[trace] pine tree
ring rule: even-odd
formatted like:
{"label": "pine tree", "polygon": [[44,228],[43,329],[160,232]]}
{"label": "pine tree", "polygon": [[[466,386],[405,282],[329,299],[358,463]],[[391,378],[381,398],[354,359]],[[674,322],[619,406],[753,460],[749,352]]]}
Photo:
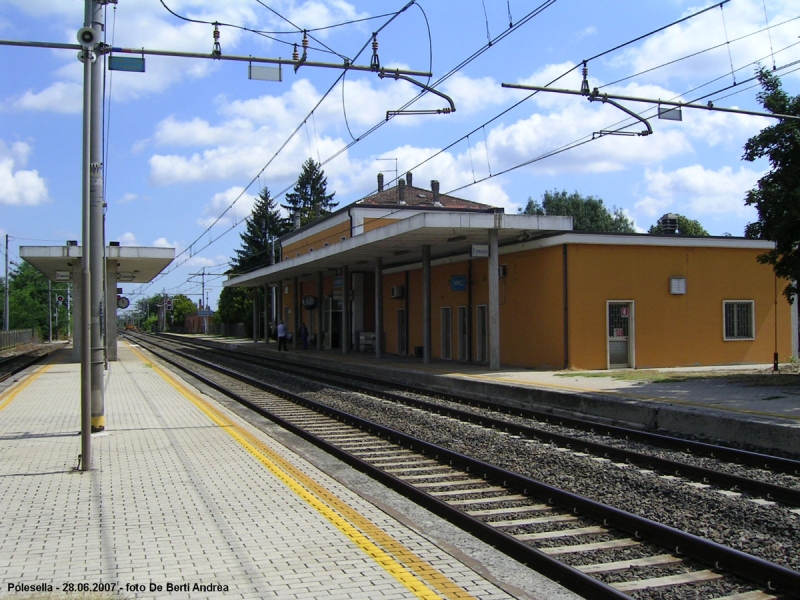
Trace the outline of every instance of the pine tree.
{"label": "pine tree", "polygon": [[231,265],[235,272],[240,273],[248,272],[260,267],[272,264],[275,254],[276,240],[287,231],[286,223],[281,217],[275,201],[271,198],[269,190],[266,186],[259,194],[254,205],[251,215],[245,222],[245,231],[240,234],[242,242],[241,248],[235,250],[236,256],[231,260]]}
{"label": "pine tree", "polygon": [[309,158],[302,166],[302,171],[292,192],[286,194],[286,204],[280,205],[289,212],[288,222],[289,228],[293,227],[293,216],[299,214],[301,227],[329,213],[339,204],[332,201],[335,192],[327,195],[327,180],[319,164]]}

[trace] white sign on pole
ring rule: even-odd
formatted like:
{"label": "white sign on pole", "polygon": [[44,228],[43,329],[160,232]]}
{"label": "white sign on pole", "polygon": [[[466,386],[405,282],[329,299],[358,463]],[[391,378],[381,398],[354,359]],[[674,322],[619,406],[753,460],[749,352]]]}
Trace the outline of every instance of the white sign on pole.
{"label": "white sign on pole", "polygon": [[489,258],[489,244],[473,244],[471,247],[471,258]]}
{"label": "white sign on pole", "polygon": [[280,82],[282,81],[282,74],[280,66],[276,67],[252,65],[251,63],[248,71],[250,80],[258,80]]}
{"label": "white sign on pole", "polygon": [[71,279],[71,272],[69,271],[56,271],[55,274],[55,281],[59,282],[60,281],[70,281]]}

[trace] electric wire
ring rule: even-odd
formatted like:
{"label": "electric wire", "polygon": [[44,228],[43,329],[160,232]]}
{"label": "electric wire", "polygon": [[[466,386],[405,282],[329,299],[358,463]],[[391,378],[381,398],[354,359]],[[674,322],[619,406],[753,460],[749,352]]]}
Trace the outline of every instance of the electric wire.
{"label": "electric wire", "polygon": [[[620,44],[597,54],[586,60],[587,62],[601,57],[647,38],[668,28],[674,26],[701,15],[720,6],[731,0],[724,1],[677,20]],[[534,91],[508,107],[481,125],[475,128],[409,169],[413,171],[463,141],[482,127],[490,124],[527,101],[539,92]],[[581,67],[583,62],[577,64],[549,82],[543,87],[549,87],[575,70]],[[628,122],[627,118],[620,123]],[[453,192],[464,188],[456,188]],[[691,90],[685,93],[690,93],[695,90]]]}
{"label": "electric wire", "polygon": [[[592,60],[603,56],[646,38],[670,27],[686,21],[726,3],[731,0],[723,0],[724,1],[677,20],[671,23],[642,35],[595,55],[588,60]],[[536,16],[554,4],[558,0],[548,0],[537,7],[528,13],[512,27],[497,36],[492,42],[495,43],[503,39]],[[458,140],[429,157],[410,170],[412,170],[424,164],[461,141],[467,136],[504,115],[526,101],[536,93],[536,91],[522,99]],[[474,60],[491,47],[491,43],[483,46],[444,75],[437,80],[432,87],[439,85],[455,73]],[[330,162],[354,145],[384,125],[389,120],[378,123],[322,162],[320,164],[321,167]],[[200,235],[186,250],[190,249],[226,214],[227,208],[204,233]],[[583,63],[579,63],[574,67],[547,84],[548,86],[562,78],[577,68]],[[413,0],[394,15],[391,20],[384,24],[381,28],[385,27],[397,16],[414,3]],[[403,110],[425,94],[423,91],[406,103],[400,110]],[[169,273],[180,265],[173,263],[173,266],[167,270],[163,271],[153,281],[157,280]],[[260,176],[277,156],[277,153],[262,169],[256,177]],[[273,197],[279,198],[293,187],[290,185]],[[228,233],[239,224],[234,222],[234,225],[222,233],[217,239]],[[252,184],[252,180],[239,197],[234,200],[232,204],[236,202]],[[197,251],[201,251],[210,245],[214,241],[212,240]],[[289,140],[293,137],[297,130],[291,134]],[[552,155],[549,153],[538,160]],[[368,43],[363,46],[361,52],[365,49]],[[347,72],[345,70],[339,79]],[[496,173],[494,176],[499,175],[503,173]],[[565,149],[557,152],[558,153],[565,151]],[[298,127],[302,126],[302,122]],[[284,144],[288,143],[288,139]]]}
{"label": "electric wire", "polygon": [[[230,23],[215,21],[208,21],[190,18],[179,14],[170,8],[165,2],[165,0],[159,0],[163,7],[171,14],[177,18],[186,22],[207,25],[216,25],[244,31],[258,35],[279,43],[292,47],[295,45],[294,43],[276,38],[269,34],[269,33],[239,25]],[[338,56],[342,55],[323,48],[310,48],[311,49],[326,53],[336,54]]]}
{"label": "electric wire", "polygon": [[254,0],[259,4],[268,10],[294,27],[300,32],[309,37],[319,44],[326,48],[329,52],[338,56],[346,61],[350,60],[345,56],[335,51],[331,48],[312,35],[308,35],[308,30],[303,29],[301,28],[284,16],[270,7],[261,0]]}
{"label": "electric wire", "polygon": [[[719,6],[721,6],[730,0],[724,0],[724,1],[697,12],[643,35],[628,41],[596,55],[586,60],[592,60],[636,42],[649,36],[664,30],[667,28],[692,18]],[[583,140],[581,139],[533,158],[519,165],[490,175],[490,177],[494,177],[503,174],[520,167],[566,151],[573,148],[586,143],[592,140]],[[334,159],[354,144],[361,140],[384,124],[386,122],[381,122],[366,132],[362,134],[352,142],[344,147],[320,164],[320,167]],[[478,128],[484,127],[514,108],[535,94],[530,94],[529,96],[516,103],[505,110],[482,125]],[[453,146],[456,143],[464,138],[462,137],[451,145],[433,155],[418,165],[419,166],[430,160],[437,155]],[[546,3],[537,9],[528,14],[530,15],[538,10],[546,8],[556,1],[554,0],[551,2]],[[467,63],[482,53],[480,49],[462,65]],[[552,81],[550,85],[576,68],[580,67],[580,63],[563,75]],[[277,198],[291,188],[291,185],[279,194],[275,196]],[[470,185],[460,187],[451,191],[456,191],[475,184],[468,184]],[[442,77],[435,85],[447,78],[450,74]],[[487,164],[488,162],[488,144],[487,146]],[[451,70],[451,72],[456,72],[458,68]],[[487,178],[475,182],[479,183]],[[743,37],[736,40],[741,39],[749,36],[741,36]],[[477,129],[476,129],[469,133],[474,133]],[[259,177],[263,171],[263,170],[259,173]],[[411,4],[414,2],[408,4],[406,8]],[[424,94],[420,93],[418,97]],[[400,10],[395,16],[401,12]],[[501,35],[497,37],[501,39]],[[485,136],[485,129],[484,131],[484,138]],[[485,51],[485,48],[481,50]]]}
{"label": "electric wire", "polygon": [[736,83],[733,66],[732,56],[728,39],[727,27],[724,12],[724,6],[720,6],[721,10],[723,26],[726,39],[726,44],[728,52],[731,70],[731,74],[733,78],[734,84]]}
{"label": "electric wire", "polygon": [[[390,120],[388,119],[377,123],[323,161],[320,166],[324,166],[348,150],[354,145],[367,137],[385,125]],[[554,4],[556,0],[550,0],[531,11],[511,28],[498,36],[493,40],[493,44],[495,44],[539,14],[545,9]],[[455,73],[484,53],[490,46],[484,45],[462,62],[432,84],[428,83],[430,87],[435,87],[439,85]],[[405,103],[399,110],[402,111],[409,107],[427,92],[424,91],[419,93],[413,98]],[[522,103],[525,99],[514,105],[515,106]],[[503,113],[494,118],[499,118]]]}
{"label": "electric wire", "polygon": [[[600,89],[626,81],[631,79],[677,63],[703,54],[720,48],[729,43],[724,42],[661,64],[625,77],[621,78],[598,87]],[[741,36],[730,41],[730,43],[734,43],[764,32],[800,19],[799,15],[777,24]],[[771,52],[773,59],[773,71],[775,68],[774,53],[770,45]]]}
{"label": "electric wire", "polygon": [[[762,0],[763,10],[764,10],[765,22],[767,26],[767,30],[770,48],[771,54],[773,48],[772,44],[771,33],[769,30],[769,18],[767,13],[766,4],[765,0]],[[776,68],[776,65],[774,57],[774,53],[772,56],[773,72]]]}
{"label": "electric wire", "polygon": [[[562,153],[601,138],[587,135],[553,150],[547,152],[486,177],[450,190],[445,194],[450,194],[483,182],[496,177]],[[759,85],[755,85],[744,88],[741,84],[757,79],[757,75],[753,77],[688,101],[687,103],[695,103],[730,89],[737,89],[733,93],[717,98],[717,100],[733,96]],[[621,125],[620,130],[639,122],[631,118],[627,118],[606,127],[608,129]],[[651,108],[636,114],[643,117],[654,112],[656,108]],[[800,64],[799,60],[775,69],[779,71],[796,64]],[[674,100],[699,88],[694,89],[672,98]],[[758,61],[754,61],[736,70],[747,68]],[[731,73],[727,73],[715,79],[715,81],[726,77]],[[800,70],[799,66],[786,74]],[[789,46],[790,47],[800,44],[798,42]],[[707,83],[697,87],[705,87]],[[626,121],[631,123],[625,125]]]}
{"label": "electric wire", "polygon": [[487,43],[491,46],[491,38],[488,19],[488,14],[486,10],[486,7],[485,0],[482,0],[482,3],[485,20],[486,30]]}
{"label": "electric wire", "polygon": [[[177,255],[171,265],[160,273],[151,281],[142,285],[141,290],[145,289],[176,269],[197,253],[208,247],[216,240],[212,238],[203,246],[199,248],[194,247],[208,232],[210,238],[210,231],[231,209],[261,175],[272,163],[294,137],[308,118],[319,106],[346,74],[346,68],[336,79],[307,115],[298,125],[259,172],[217,218],[196,239]],[[390,24],[416,1],[412,0],[395,13],[378,29],[378,33]],[[234,220],[233,225],[217,236],[217,240],[234,229],[239,223]],[[371,44],[371,36],[356,55],[354,60]],[[187,253],[190,255],[178,264],[177,259]],[[282,196],[291,186],[284,189],[276,198]]]}
{"label": "electric wire", "polygon": [[[432,74],[433,66],[432,36],[429,21],[427,15],[421,5],[413,1],[413,5],[417,7],[421,12],[426,25],[429,49],[429,63],[428,72]],[[350,127],[347,115],[345,95],[345,87],[346,77],[342,79],[342,107],[345,124],[352,141],[357,141],[357,138],[354,136]],[[431,76],[429,76],[426,85],[430,85]],[[320,159],[320,164],[323,164]]]}

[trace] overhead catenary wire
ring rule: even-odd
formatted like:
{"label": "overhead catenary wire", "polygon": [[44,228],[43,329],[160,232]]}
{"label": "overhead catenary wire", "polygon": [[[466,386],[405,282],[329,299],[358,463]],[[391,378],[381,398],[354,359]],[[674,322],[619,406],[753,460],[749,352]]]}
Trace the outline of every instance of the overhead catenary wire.
{"label": "overhead catenary wire", "polygon": [[[603,56],[637,42],[647,37],[700,15],[726,3],[731,0],[724,0],[719,3],[682,18],[597,54],[586,60],[592,60]],[[558,0],[548,0],[529,12],[513,26],[496,37],[492,42],[495,44],[554,4]],[[418,164],[414,169],[424,164],[461,141],[467,136],[504,115],[529,99],[535,94],[530,94],[472,131]],[[492,44],[486,44],[438,79],[433,85],[434,87],[440,84],[488,50]],[[377,124],[325,160],[321,162],[320,166],[327,164],[351,147],[384,125],[388,120]],[[209,232],[212,227],[226,214],[227,210],[189,246],[192,247]],[[402,106],[401,110],[405,109],[418,99],[423,96],[423,91]],[[413,0],[402,9],[393,15],[392,19],[381,27],[386,27],[393,19],[414,3]],[[153,281],[157,280],[169,273],[182,264],[182,263],[173,266],[160,274]],[[581,65],[580,63],[546,85],[554,83],[568,74]],[[277,156],[277,152],[257,175],[258,178]],[[289,185],[273,197],[278,198],[288,191],[293,186]],[[252,181],[233,202],[234,203],[250,188]],[[218,235],[217,239],[234,229],[235,225]],[[196,250],[201,251],[211,244],[213,240]],[[293,137],[297,130],[294,131],[284,145]],[[560,149],[556,153],[562,152],[570,148]],[[553,153],[549,153],[540,159],[553,155]],[[366,43],[359,54],[367,47]],[[504,174],[500,172],[492,176]],[[283,145],[278,152],[283,150]],[[302,126],[302,122],[298,127]]]}
{"label": "overhead catenary wire", "polygon": [[[215,240],[211,239],[203,246],[197,248],[197,244],[211,231],[243,196],[252,185],[259,179],[261,175],[272,163],[294,137],[309,117],[319,106],[346,74],[346,68],[340,74],[311,110],[286,139],[274,154],[256,175],[228,206],[197,238],[175,257],[176,259],[190,253],[182,262],[174,262],[166,269],[162,271],[151,281],[141,286],[145,289],[154,283],[173,271],[184,263],[193,255],[211,245]],[[390,17],[377,31],[381,31],[395,20],[402,13],[416,2],[412,0]],[[365,43],[353,59],[355,61],[371,43],[372,35],[369,40]],[[239,223],[235,224],[224,231],[216,238],[217,240],[234,229]],[[279,197],[291,188],[288,187],[275,197]]]}
{"label": "overhead catenary wire", "polygon": [[[602,138],[587,135],[553,150],[539,155],[496,173],[475,181],[450,190],[445,193],[450,194],[515,170],[586,144]],[[722,89],[691,100],[687,104],[698,102],[726,90],[736,88],[736,92],[719,98],[727,98],[758,86],[741,87],[743,83],[757,78],[753,77],[743,82],[735,83]],[[625,122],[636,123],[630,119],[624,119],[608,126],[610,128],[620,125],[625,126]],[[777,68],[778,71],[799,63],[800,61],[795,62]],[[652,108],[637,114],[642,115],[654,112],[657,108]],[[715,80],[726,77],[731,73],[727,73]],[[799,68],[788,72],[789,73],[800,70]],[[680,97],[686,93],[674,97],[675,99]],[[747,64],[744,68],[752,64]],[[800,44],[800,42],[791,45]]]}
{"label": "overhead catenary wire", "polygon": [[[526,161],[526,164],[531,164],[529,163],[538,160],[542,160],[542,159],[555,154],[563,152],[577,145],[580,145],[587,142],[581,142],[579,143],[574,143],[547,153],[546,153],[539,157],[534,157],[536,158],[529,160],[531,161]],[[614,49],[618,49],[627,45],[633,43],[642,39],[648,35],[662,31],[673,24],[671,24],[658,29],[650,33],[625,43],[625,44],[618,46],[613,49],[606,51],[591,58],[596,58],[604,55],[614,50]],[[690,15],[673,23],[674,24],[682,22],[697,15],[712,9],[725,3],[725,1],[714,6],[708,8],[693,15]],[[480,126],[484,128],[484,138],[487,148],[487,165],[488,163],[488,144],[486,141],[485,126],[490,123],[503,114],[508,111],[504,111],[504,112],[487,122]],[[321,164],[325,164],[331,160],[332,160],[348,148],[344,148],[333,156],[330,157],[323,162],[321,160]],[[366,133],[358,137],[356,141],[363,139],[367,135],[378,128],[376,127]],[[521,101],[508,109],[509,110],[513,108],[522,102],[524,102],[527,98]],[[494,174],[494,176],[502,174],[508,171],[506,170]],[[383,123],[383,122],[378,125],[379,128]],[[351,143],[348,147],[352,146]],[[441,81],[445,78],[443,78],[439,81]],[[524,166],[523,164],[519,166]],[[460,187],[456,189],[461,189]],[[726,2],[728,1],[730,0],[726,0]],[[491,173],[491,167],[490,170]],[[741,38],[736,38],[739,39]],[[515,167],[518,168],[520,167]]]}
{"label": "overhead catenary wire", "polygon": [[[723,5],[731,0],[723,0],[723,1],[681,18],[672,22],[603,51],[579,63],[553,79],[543,87],[548,87],[555,83],[583,65],[583,63],[602,57],[652,36],[674,26],[692,19]],[[480,125],[449,144],[409,169],[413,171],[443,153],[460,143],[473,133],[499,119],[530,99],[539,92],[532,92]],[[463,187],[451,190],[451,192],[463,189]],[[495,173],[495,177],[503,173]],[[485,179],[475,182],[479,183]]]}
{"label": "overhead catenary wire", "polygon": [[729,57],[730,64],[731,70],[731,75],[733,79],[734,84],[736,84],[736,80],[735,78],[732,58],[732,54],[730,48],[730,44],[728,40],[727,26],[726,23],[724,11],[724,6],[720,6],[722,16],[722,20],[726,41],[726,45]]}
{"label": "overhead catenary wire", "polygon": [[[720,48],[729,44],[737,42],[772,29],[773,29],[800,19],[800,15],[786,20],[780,23],[743,35],[739,37],[693,53],[678,58],[618,79],[614,81],[599,86],[599,89],[620,83],[657,70]],[[773,60],[773,70],[775,70],[774,53],[770,44],[770,49]]]}
{"label": "overhead catenary wire", "polygon": [[[266,38],[278,43],[292,47],[294,43],[274,37],[270,32],[266,32],[231,23],[215,21],[210,21],[195,19],[179,14],[168,6],[164,0],[159,0],[163,7],[171,14],[177,18],[186,22],[207,25],[213,25],[246,31]],[[324,48],[312,48],[313,50],[342,56],[337,53]],[[280,32],[283,33],[290,33],[295,36],[297,32]]]}

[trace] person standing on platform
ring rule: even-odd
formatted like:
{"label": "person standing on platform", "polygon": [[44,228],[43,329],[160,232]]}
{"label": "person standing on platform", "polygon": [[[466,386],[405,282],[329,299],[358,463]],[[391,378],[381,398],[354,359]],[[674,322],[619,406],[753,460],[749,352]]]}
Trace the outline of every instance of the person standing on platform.
{"label": "person standing on platform", "polygon": [[277,329],[278,339],[278,351],[287,350],[287,328],[283,321],[280,321]]}
{"label": "person standing on platform", "polygon": [[301,323],[299,330],[299,333],[301,337],[304,351],[308,349],[308,341],[309,333],[307,328],[304,323]]}

